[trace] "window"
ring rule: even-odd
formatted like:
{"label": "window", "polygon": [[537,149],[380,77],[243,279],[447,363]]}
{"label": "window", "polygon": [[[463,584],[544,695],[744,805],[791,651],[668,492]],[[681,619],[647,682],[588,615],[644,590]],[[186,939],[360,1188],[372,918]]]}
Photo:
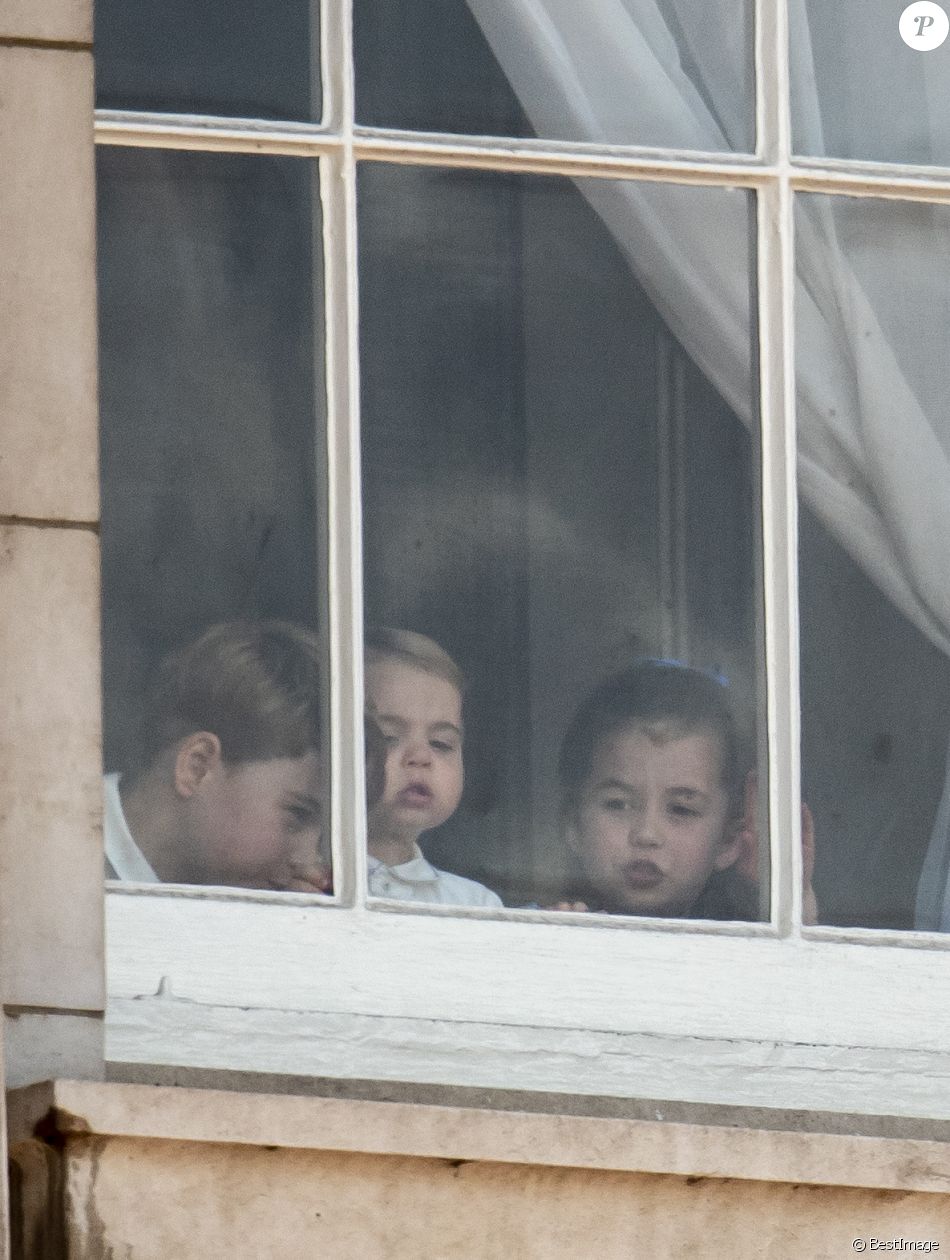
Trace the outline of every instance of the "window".
{"label": "window", "polygon": [[[168,56],[154,58],[155,22],[108,3],[98,5],[106,752],[120,764],[150,666],[211,621],[292,619],[322,631],[333,893],[118,882],[108,888],[111,1059],[834,1109],[938,1114],[949,976],[941,915],[947,617],[934,539],[947,491],[938,366],[899,330],[948,291],[929,261],[950,192],[939,169],[861,166],[867,156],[906,162],[902,144],[885,154],[848,148],[814,119],[854,113],[854,93],[828,106],[830,18],[791,4],[791,77],[786,62],[785,8],[723,1],[715,17],[674,1],[616,9],[472,0],[430,7],[325,0],[319,19],[302,5],[284,21],[243,9],[222,36],[211,4],[163,10]],[[747,915],[656,917],[546,910],[567,882],[553,765],[571,712],[604,673],[640,656],[682,659],[727,678],[758,762],[759,901]],[[502,893],[506,908],[368,897],[362,732],[364,623],[421,631],[450,649],[472,684],[465,720],[466,801],[427,842],[434,862]],[[803,924],[801,782],[817,819],[819,925]],[[905,304],[887,304],[898,274],[917,286]],[[817,96],[801,95],[804,56],[816,65]]]}

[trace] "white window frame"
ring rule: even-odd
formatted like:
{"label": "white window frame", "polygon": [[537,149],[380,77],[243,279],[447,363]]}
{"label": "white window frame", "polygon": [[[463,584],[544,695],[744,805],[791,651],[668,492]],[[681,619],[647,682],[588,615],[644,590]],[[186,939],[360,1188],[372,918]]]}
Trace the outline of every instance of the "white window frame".
{"label": "white window frame", "polygon": [[[917,168],[791,158],[784,0],[756,0],[757,149],[755,155],[706,155],[636,148],[421,134],[355,126],[350,5],[345,0],[322,0],[323,121],[315,125],[101,111],[96,122],[99,144],[287,155],[320,161],[326,318],[331,801],[332,845],[338,891],[333,902],[296,894],[110,884],[107,898],[108,984],[107,1056],[111,1060],[792,1107],[950,1117],[950,941],[943,935],[802,927],[797,618],[797,512],[793,353],[793,197],[798,191],[950,202],[950,172]],[[747,188],[757,193],[764,602],[772,917],[768,924],[669,923],[542,912],[429,907],[367,901],[363,784],[356,166],[371,161]]]}

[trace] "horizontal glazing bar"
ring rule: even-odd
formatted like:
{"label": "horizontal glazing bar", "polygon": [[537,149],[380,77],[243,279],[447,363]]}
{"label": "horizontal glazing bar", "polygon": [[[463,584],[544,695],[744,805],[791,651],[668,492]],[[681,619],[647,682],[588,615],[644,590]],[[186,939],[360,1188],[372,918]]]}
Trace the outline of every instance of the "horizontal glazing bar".
{"label": "horizontal glazing bar", "polygon": [[221,152],[278,154],[291,156],[312,157],[341,149],[343,139],[316,125],[219,118],[211,116],[156,114],[97,110],[95,131],[96,143],[120,146],[148,147]]}
{"label": "horizontal glazing bar", "polygon": [[789,183],[794,192],[816,192],[838,195],[924,202],[950,202],[950,171],[938,170],[935,175],[918,174],[919,168],[895,168],[880,166],[875,168],[843,162],[820,168],[793,163],[789,167]]}
{"label": "horizontal glazing bar", "polygon": [[[785,175],[794,191],[930,202],[950,202],[950,169],[893,166],[840,161],[763,164],[753,159],[736,158],[725,162],[698,154],[663,155],[651,150],[550,145],[527,141],[506,141],[356,130],[352,143],[357,161],[383,161],[405,164],[501,170],[591,178],[627,178],[691,184],[766,187]],[[99,111],[95,136],[99,144],[218,152],[269,153],[310,158],[339,151],[346,143],[340,135],[308,124],[283,124],[182,115],[137,114]]]}

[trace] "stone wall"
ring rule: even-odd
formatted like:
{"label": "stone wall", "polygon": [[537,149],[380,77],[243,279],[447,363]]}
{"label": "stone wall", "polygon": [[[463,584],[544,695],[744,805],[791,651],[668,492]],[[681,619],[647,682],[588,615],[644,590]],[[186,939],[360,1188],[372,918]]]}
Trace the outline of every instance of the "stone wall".
{"label": "stone wall", "polygon": [[99,590],[92,30],[92,0],[0,0],[0,531],[0,836],[0,937],[8,1078],[17,1083],[57,1074],[95,1075],[101,1072],[103,984],[100,786]]}
{"label": "stone wall", "polygon": [[29,1260],[97,1260],[109,1256],[151,1260],[254,1257],[415,1260],[575,1257],[622,1260],[639,1257],[836,1260],[866,1248],[870,1255],[899,1239],[941,1252],[950,1250],[950,1143],[929,1138],[869,1136],[561,1116],[436,1106],[132,1085],[61,1084],[15,1093],[11,1105],[11,1147],[16,1168],[14,1218],[20,1253]]}

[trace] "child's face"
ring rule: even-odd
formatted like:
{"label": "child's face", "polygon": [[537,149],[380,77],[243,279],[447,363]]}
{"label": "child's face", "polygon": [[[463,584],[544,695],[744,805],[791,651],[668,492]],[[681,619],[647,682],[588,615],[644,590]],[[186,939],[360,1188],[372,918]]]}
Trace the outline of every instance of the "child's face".
{"label": "child's face", "polygon": [[386,747],[384,795],[369,812],[369,838],[387,836],[414,839],[421,833],[442,824],[454,813],[460,801],[463,783],[461,695],[450,681],[404,663],[386,658],[368,662],[366,673],[366,701],[383,734]]}
{"label": "child's face", "polygon": [[612,912],[665,917],[687,916],[713,872],[726,869],[736,861],[739,846],[729,819],[729,799],[721,780],[721,747],[715,734],[699,731],[678,736],[668,730],[632,726],[603,738],[594,749],[591,772],[568,830],[568,841],[579,857],[587,879]]}
{"label": "child's face", "polygon": [[188,802],[189,842],[200,882],[249,887],[280,888],[289,886],[300,872],[317,866],[321,832],[321,772],[318,752],[313,750],[297,758],[277,758],[228,766],[220,757],[209,770]]}

